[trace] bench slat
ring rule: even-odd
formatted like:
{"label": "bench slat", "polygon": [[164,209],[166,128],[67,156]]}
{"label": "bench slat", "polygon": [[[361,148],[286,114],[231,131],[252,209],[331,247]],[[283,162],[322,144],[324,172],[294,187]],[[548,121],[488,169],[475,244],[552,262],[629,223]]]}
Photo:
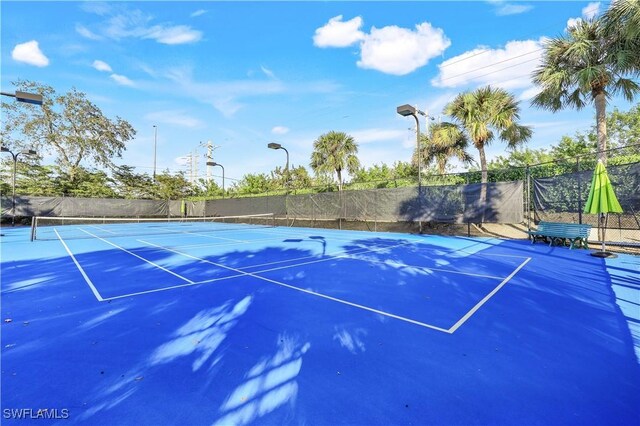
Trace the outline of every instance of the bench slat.
{"label": "bench slat", "polygon": [[570,249],[576,245],[587,248],[587,244],[586,240],[590,233],[591,225],[570,223],[551,222],[541,221],[538,225],[537,230],[527,231],[527,233],[532,239],[532,243],[535,243],[537,239],[549,239],[551,246],[555,241],[560,240],[564,243],[565,238],[570,241]]}

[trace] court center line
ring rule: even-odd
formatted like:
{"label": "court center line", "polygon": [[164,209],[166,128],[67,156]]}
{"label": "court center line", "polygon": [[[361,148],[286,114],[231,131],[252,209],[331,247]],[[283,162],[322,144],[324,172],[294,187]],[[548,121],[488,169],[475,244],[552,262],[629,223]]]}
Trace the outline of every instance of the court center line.
{"label": "court center line", "polygon": [[472,308],[459,320],[451,327],[448,331],[452,334],[459,328],[481,307],[490,299],[516,275],[532,258],[529,257],[522,263],[494,289],[481,300]]}
{"label": "court center line", "polygon": [[[393,314],[373,308],[351,302],[309,290],[297,287],[258,275],[254,273],[244,272],[234,268],[209,261],[191,255],[150,243],[147,244],[196,260],[202,261],[227,269],[237,272],[244,273],[244,275],[249,276],[287,288],[343,304],[399,320],[416,325],[435,330],[447,333],[451,332],[446,329],[428,324],[408,318]],[[331,259],[322,259],[326,261]]]}
{"label": "court center line", "polygon": [[[209,284],[214,282],[246,276],[252,274],[243,270],[246,269],[259,266],[268,266],[275,263],[287,262],[282,260],[281,262],[277,262],[260,265],[254,265],[241,268],[238,268],[239,273],[228,276],[204,280],[187,284],[183,284],[159,288],[105,298],[104,300],[110,300],[153,293],[163,291],[197,285]],[[161,246],[142,240],[136,240],[142,243],[150,245],[169,251],[175,252],[182,255],[199,261],[228,269],[235,270],[235,269],[221,265],[211,261],[182,253],[170,248]],[[315,261],[260,270],[251,272],[256,274],[291,268],[298,266],[330,260],[337,258],[337,256],[319,259]],[[361,249],[361,251],[368,251],[368,249]],[[314,257],[313,255],[306,258]]]}
{"label": "court center line", "polygon": [[83,232],[106,243],[127,253],[168,273],[180,279],[189,283],[194,283],[194,281],[188,279],[168,269],[163,267],[128,250],[109,241],[105,239],[95,235],[83,229],[79,229]]}
{"label": "court center line", "polygon": [[56,229],[54,227],[54,231],[58,238],[69,255],[72,259],[75,264],[88,285],[94,295],[98,301],[102,302],[104,299],[100,294],[92,282],[71,251]]}

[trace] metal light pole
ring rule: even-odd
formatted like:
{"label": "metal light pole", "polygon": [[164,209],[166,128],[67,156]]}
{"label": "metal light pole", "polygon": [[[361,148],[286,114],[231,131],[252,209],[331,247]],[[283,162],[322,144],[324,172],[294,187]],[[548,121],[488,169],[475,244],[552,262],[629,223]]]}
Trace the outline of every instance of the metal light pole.
{"label": "metal light pole", "polygon": [[17,168],[17,164],[18,156],[22,154],[25,155],[36,155],[37,153],[36,151],[31,149],[27,150],[23,150],[14,154],[13,152],[3,146],[0,149],[1,152],[8,152],[12,156],[13,162],[12,185],[12,214],[11,225],[15,227],[15,205],[16,207],[15,198],[16,180]]}
{"label": "metal light pole", "polygon": [[428,124],[428,114],[408,104],[397,106],[397,113],[403,116],[413,116],[416,122],[417,155],[418,177],[418,184],[421,188],[421,153],[420,132],[420,128],[418,114],[427,117],[427,126]]}
{"label": "metal light pole", "polygon": [[268,144],[268,148],[276,150],[281,149],[285,151],[286,155],[286,165],[285,169],[286,183],[287,190],[288,192],[290,178],[289,171],[289,155],[288,150],[281,145],[281,144],[273,142],[272,142]]}
{"label": "metal light pole", "polygon": [[224,198],[225,188],[225,182],[224,184],[225,176],[225,172],[224,168],[221,164],[211,161],[207,161],[206,165],[215,167],[216,166],[220,166],[222,169],[222,184],[223,196]]}
{"label": "metal light pole", "polygon": [[154,160],[153,173],[153,177],[154,183],[156,180],[156,174],[157,146],[157,125],[153,125],[154,129]]}

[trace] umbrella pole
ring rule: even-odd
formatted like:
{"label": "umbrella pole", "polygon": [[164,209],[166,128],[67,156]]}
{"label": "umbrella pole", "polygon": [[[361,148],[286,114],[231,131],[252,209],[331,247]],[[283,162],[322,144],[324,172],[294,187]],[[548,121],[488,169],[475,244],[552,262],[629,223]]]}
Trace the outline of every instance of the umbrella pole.
{"label": "umbrella pole", "polygon": [[602,222],[604,222],[602,229],[602,244],[601,251],[604,252],[605,252],[605,245],[606,227],[607,226],[606,219],[606,214],[604,214],[600,217],[602,218]]}
{"label": "umbrella pole", "polygon": [[602,225],[601,244],[601,251],[592,252],[591,255],[592,256],[604,258],[614,258],[618,256],[614,253],[606,252],[605,249],[606,228],[608,221],[608,214],[607,212],[606,217],[604,213],[600,215],[599,226],[599,232],[600,230],[600,225]]}

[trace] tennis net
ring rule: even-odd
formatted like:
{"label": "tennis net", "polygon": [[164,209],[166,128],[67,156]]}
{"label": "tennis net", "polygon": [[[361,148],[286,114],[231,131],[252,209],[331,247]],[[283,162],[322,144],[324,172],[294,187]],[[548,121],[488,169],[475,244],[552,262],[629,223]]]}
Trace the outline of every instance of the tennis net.
{"label": "tennis net", "polygon": [[167,234],[190,234],[205,233],[217,231],[235,231],[254,228],[274,227],[276,218],[274,213],[231,216],[172,218],[108,218],[86,217],[53,217],[39,216],[33,217],[31,228],[31,240],[73,239],[84,238],[107,238]]}

